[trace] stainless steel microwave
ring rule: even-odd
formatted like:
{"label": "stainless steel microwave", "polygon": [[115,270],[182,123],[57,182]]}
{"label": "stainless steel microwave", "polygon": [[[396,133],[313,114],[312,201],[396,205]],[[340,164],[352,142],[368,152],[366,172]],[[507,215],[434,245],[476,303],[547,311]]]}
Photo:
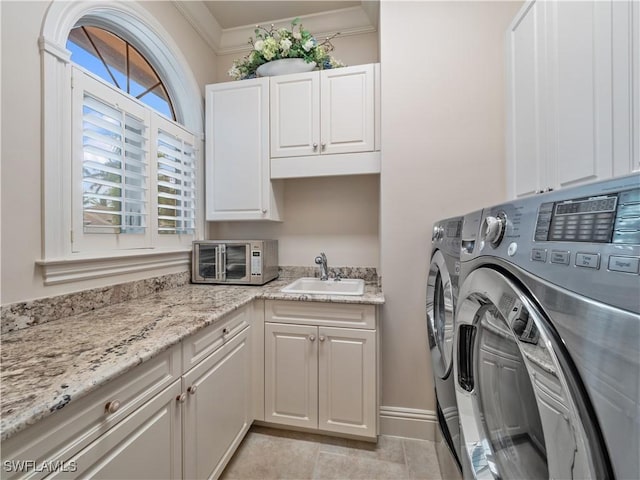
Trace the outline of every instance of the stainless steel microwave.
{"label": "stainless steel microwave", "polygon": [[246,284],[261,285],[278,277],[278,240],[207,240],[207,241],[193,241],[192,266],[192,283],[229,284]]}

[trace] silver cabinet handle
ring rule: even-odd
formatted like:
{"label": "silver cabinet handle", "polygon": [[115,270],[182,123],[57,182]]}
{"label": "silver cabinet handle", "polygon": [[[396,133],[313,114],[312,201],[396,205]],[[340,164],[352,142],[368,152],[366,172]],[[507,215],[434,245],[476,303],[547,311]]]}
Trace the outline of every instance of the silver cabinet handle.
{"label": "silver cabinet handle", "polygon": [[313,146],[313,151],[317,151],[318,145],[317,143],[313,143],[312,148]]}
{"label": "silver cabinet handle", "polygon": [[119,409],[121,405],[120,401],[116,400],[115,400],[108,402],[105,406],[105,410],[108,414],[112,414],[117,412]]}
{"label": "silver cabinet handle", "polygon": [[322,342],[324,342],[326,338],[324,337],[326,336],[320,335],[319,337],[319,341]]}
{"label": "silver cabinet handle", "polygon": [[188,386],[187,392],[192,395],[194,395],[196,393],[197,389],[197,385],[194,384],[189,387]]}
{"label": "silver cabinet handle", "polygon": [[267,209],[263,209],[261,210],[262,214],[266,214],[267,213]]}
{"label": "silver cabinet handle", "polygon": [[326,148],[326,143],[322,143],[321,145],[321,149],[323,152]]}
{"label": "silver cabinet handle", "polygon": [[315,340],[315,335],[309,335],[309,340],[312,342],[316,341]]}
{"label": "silver cabinet handle", "polygon": [[176,401],[179,403],[184,403],[186,400],[186,393],[182,392],[184,393],[182,393],[176,397]]}

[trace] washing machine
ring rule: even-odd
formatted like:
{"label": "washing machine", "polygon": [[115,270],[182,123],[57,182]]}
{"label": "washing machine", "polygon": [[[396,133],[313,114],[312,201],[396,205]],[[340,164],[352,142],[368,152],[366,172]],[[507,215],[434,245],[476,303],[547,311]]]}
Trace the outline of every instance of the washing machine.
{"label": "washing machine", "polygon": [[426,297],[426,311],[428,339],[436,397],[436,407],[439,429],[439,436],[436,449],[441,471],[460,475],[460,442],[459,435],[460,429],[453,374],[454,313],[457,301],[459,283],[462,216],[438,221],[433,225],[431,259],[427,280]]}
{"label": "washing machine", "polygon": [[470,214],[464,217],[461,244],[461,284],[458,298],[454,352],[455,389],[460,418],[462,455],[470,466],[466,478],[549,478],[640,479],[640,175],[634,175],[529,197]]}

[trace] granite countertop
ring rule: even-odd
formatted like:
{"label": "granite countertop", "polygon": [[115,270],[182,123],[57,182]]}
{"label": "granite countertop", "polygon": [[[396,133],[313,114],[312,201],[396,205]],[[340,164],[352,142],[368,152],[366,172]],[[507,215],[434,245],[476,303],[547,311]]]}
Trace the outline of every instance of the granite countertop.
{"label": "granite countertop", "polygon": [[264,286],[186,285],[79,314],[3,334],[0,338],[2,343],[0,378],[3,393],[0,402],[0,439],[4,440],[62,408],[67,404],[84,396],[205,327],[214,323],[233,311],[257,299],[367,304],[384,304],[384,296],[376,285],[366,284],[364,296],[316,295],[285,294],[279,291],[296,278],[280,278]]}

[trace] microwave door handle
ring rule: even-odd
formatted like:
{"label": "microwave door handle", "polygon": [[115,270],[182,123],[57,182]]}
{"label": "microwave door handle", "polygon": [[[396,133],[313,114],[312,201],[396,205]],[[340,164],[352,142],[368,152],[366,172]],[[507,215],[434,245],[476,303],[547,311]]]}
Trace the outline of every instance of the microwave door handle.
{"label": "microwave door handle", "polygon": [[221,272],[220,274],[221,268],[220,247],[219,245],[214,248],[215,254],[215,262],[216,266],[215,275],[215,279],[219,281],[221,278]]}
{"label": "microwave door handle", "polygon": [[226,279],[226,263],[227,265],[226,256],[226,247],[224,244],[219,246],[220,254],[220,269],[219,267],[220,280],[225,281]]}

